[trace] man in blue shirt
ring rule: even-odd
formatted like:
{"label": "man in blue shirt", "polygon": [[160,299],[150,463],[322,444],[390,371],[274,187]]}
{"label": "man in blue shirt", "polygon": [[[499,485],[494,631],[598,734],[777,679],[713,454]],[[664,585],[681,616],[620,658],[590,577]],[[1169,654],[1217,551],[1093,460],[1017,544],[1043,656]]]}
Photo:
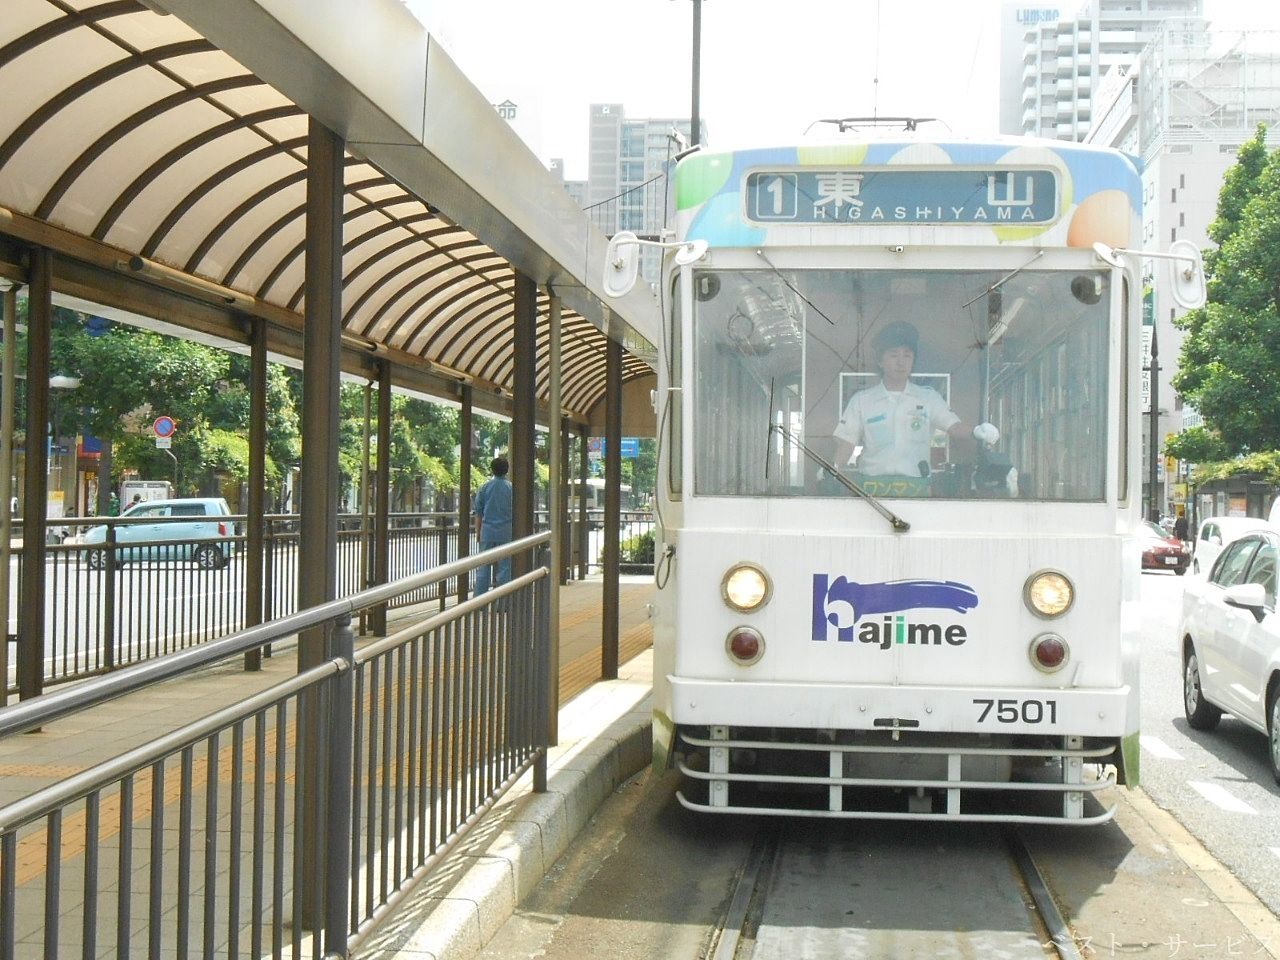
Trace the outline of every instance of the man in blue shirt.
{"label": "man in blue shirt", "polygon": [[[480,489],[476,495],[472,512],[481,552],[510,542],[512,534],[512,486],[507,477],[509,465],[505,458],[497,457],[491,463],[492,477]],[[490,589],[491,565],[486,565],[477,569],[475,595],[479,596]],[[493,586],[501,586],[510,580],[512,560],[508,557],[497,562],[497,573]]]}

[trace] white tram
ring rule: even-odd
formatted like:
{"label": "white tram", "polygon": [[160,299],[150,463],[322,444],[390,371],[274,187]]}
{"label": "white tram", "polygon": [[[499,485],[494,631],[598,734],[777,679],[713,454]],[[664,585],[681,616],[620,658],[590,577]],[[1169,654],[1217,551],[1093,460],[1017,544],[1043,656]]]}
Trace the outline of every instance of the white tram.
{"label": "white tram", "polygon": [[[1138,779],[1138,640],[1141,345],[1140,177],[1131,159],[1110,149],[1043,141],[925,141],[913,133],[895,139],[688,155],[675,170],[676,226],[661,290],[665,326],[659,367],[658,597],[654,621],[654,761],[681,765],[684,805],[709,812],[855,817],[1096,823],[1112,817],[1114,806],[1085,802],[1086,793]],[[907,404],[848,428],[852,412],[891,387],[877,336],[905,324],[916,332]],[[623,293],[634,278],[637,240],[623,233],[612,240],[605,268],[606,290]],[[1197,252],[1171,252],[1180,299],[1192,305],[1204,292]],[[905,470],[871,451],[893,432],[916,432]],[[950,427],[953,419],[996,426],[994,445]]]}

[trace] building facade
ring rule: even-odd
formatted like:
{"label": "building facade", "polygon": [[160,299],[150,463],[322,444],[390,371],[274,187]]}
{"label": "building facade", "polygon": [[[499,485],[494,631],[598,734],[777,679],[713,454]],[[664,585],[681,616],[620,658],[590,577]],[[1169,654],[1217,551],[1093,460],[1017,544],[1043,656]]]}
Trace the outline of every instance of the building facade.
{"label": "building facade", "polygon": [[587,180],[565,180],[565,167],[563,158],[552,158],[549,163],[549,171],[558,178],[563,185],[565,190],[579,207],[587,207]]}
{"label": "building facade", "polygon": [[[1187,240],[1202,249],[1210,245],[1207,229],[1215,217],[1224,175],[1235,162],[1238,147],[1255,135],[1258,123],[1267,124],[1271,147],[1280,142],[1280,36],[1266,33],[1219,33],[1201,19],[1168,22],[1130,67],[1115,67],[1097,88],[1095,121],[1086,139],[1132,153],[1141,159],[1143,191],[1143,248],[1163,252],[1176,240]],[[1151,336],[1158,342],[1158,437],[1161,450],[1168,435],[1202,422],[1196,412],[1184,406],[1171,385],[1184,334],[1174,324],[1183,311],[1172,301],[1170,275],[1165,262],[1149,260],[1144,264],[1144,367],[1149,367]],[[1160,457],[1157,497],[1166,512],[1182,501],[1186,493],[1181,476],[1166,476],[1164,457]],[[1144,383],[1143,409],[1150,415],[1149,372]],[[1144,446],[1149,442],[1149,430],[1143,430]]]}
{"label": "building facade", "polygon": [[1002,55],[1009,57],[1021,35],[1021,73],[1007,60],[1002,63],[1000,132],[1074,141],[1083,141],[1093,122],[1094,91],[1101,78],[1114,68],[1130,66],[1167,20],[1201,17],[1203,0],[1091,0],[1085,3],[1065,3],[1060,7],[1036,6],[1006,0],[1002,8]]}
{"label": "building facade", "polygon": [[[690,142],[690,122],[688,118],[662,118],[628,119],[621,103],[590,105],[588,160],[588,177],[586,181],[565,181],[568,190],[588,212],[594,224],[608,236],[627,229],[639,235],[656,238],[667,223],[669,202],[668,177],[675,155]],[[641,250],[641,275],[650,283],[656,283],[660,272],[660,251],[647,248]],[[700,126],[700,144],[707,144],[707,128],[704,121]]]}

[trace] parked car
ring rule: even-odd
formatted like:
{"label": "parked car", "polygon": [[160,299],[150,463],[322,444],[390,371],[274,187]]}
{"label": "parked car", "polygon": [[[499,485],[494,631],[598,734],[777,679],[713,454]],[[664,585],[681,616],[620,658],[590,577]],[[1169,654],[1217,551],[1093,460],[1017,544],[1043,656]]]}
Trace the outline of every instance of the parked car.
{"label": "parked car", "polygon": [[[118,545],[114,552],[115,562],[191,560],[203,569],[219,569],[230,560],[232,525],[226,518],[231,514],[224,498],[185,498],[178,499],[143,501],[125,510],[120,519],[135,522],[115,524],[115,540]],[[107,524],[89,528],[78,540],[83,545],[101,544],[107,541]],[[87,563],[93,569],[102,569],[108,560],[107,549],[92,549],[86,552]]]}
{"label": "parked car", "polygon": [[1192,580],[1185,589],[1180,634],[1182,650],[1184,713],[1192,729],[1212,731],[1225,711],[1268,736],[1270,762],[1274,778],[1280,784],[1280,622],[1275,613],[1280,534],[1269,531],[1258,531],[1242,536],[1227,547],[1205,580]]}
{"label": "parked car", "polygon": [[1193,572],[1208,574],[1219,555],[1234,541],[1247,533],[1262,529],[1277,529],[1269,522],[1260,518],[1248,517],[1210,517],[1201,522],[1193,548]]}
{"label": "parked car", "polygon": [[1142,521],[1138,536],[1142,539],[1142,557],[1141,566],[1143,570],[1152,569],[1173,570],[1179,575],[1185,574],[1190,565],[1191,557],[1185,545],[1155,523],[1148,521]]}

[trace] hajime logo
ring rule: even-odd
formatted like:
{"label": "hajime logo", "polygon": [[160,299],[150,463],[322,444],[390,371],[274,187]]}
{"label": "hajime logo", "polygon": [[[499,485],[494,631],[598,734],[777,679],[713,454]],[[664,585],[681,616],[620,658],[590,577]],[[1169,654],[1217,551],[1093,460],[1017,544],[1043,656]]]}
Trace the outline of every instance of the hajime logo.
{"label": "hajime logo", "polygon": [[896,614],[923,609],[949,610],[964,614],[978,605],[978,596],[972,587],[955,581],[905,580],[863,584],[849,581],[842,575],[830,582],[827,574],[815,574],[813,578],[812,613],[812,641],[860,642],[886,649],[895,644],[912,645],[963,645],[969,637],[961,624],[943,625]]}

